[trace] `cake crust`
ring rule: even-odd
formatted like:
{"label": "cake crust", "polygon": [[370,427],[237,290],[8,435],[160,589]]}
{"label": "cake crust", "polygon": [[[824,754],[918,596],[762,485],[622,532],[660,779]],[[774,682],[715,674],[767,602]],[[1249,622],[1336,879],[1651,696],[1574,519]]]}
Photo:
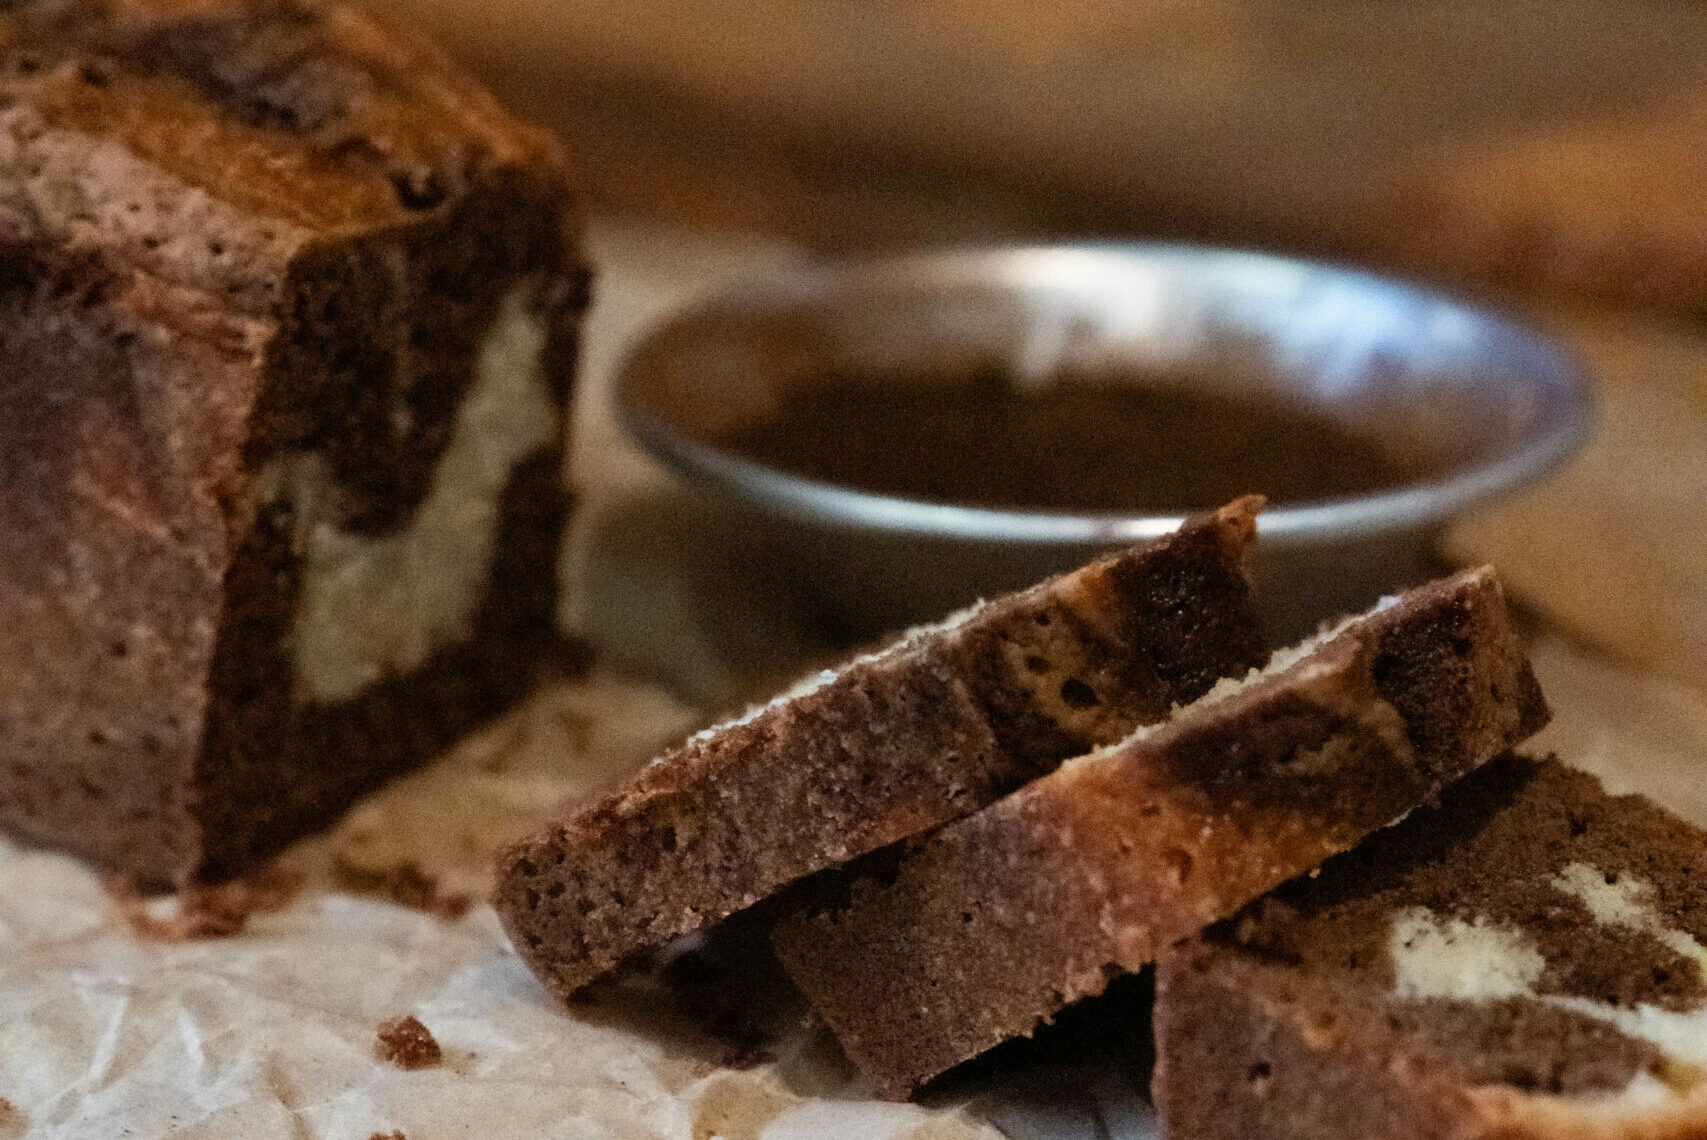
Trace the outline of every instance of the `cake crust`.
{"label": "cake crust", "polygon": [[1326,866],[1318,879],[1293,884],[1163,957],[1158,973],[1156,1097],[1169,1140],[1387,1135],[1402,1140],[1447,1136],[1476,1140],[1680,1140],[1707,1135],[1707,893],[1699,878],[1707,837],[1639,797],[1608,796],[1593,778],[1557,763],[1507,755],[1448,791],[1438,804]]}
{"label": "cake crust", "polygon": [[856,660],[733,722],[708,729],[649,765],[627,787],[551,826],[501,857],[495,905],[518,952],[551,989],[566,997],[632,955],[757,903],[790,883],[975,810],[1069,756],[1162,718],[1173,704],[1195,698],[1226,673],[1243,673],[1263,655],[1242,564],[1259,501],[1246,499],[1156,541],[915,632],[884,652]]}
{"label": "cake crust", "polygon": [[894,865],[859,865],[778,923],[773,942],[785,967],[882,1095],[901,1098],[941,1072],[1035,1026],[1070,1001],[1100,992],[1113,975],[1153,962],[1156,953],[1401,817],[1457,777],[1540,728],[1548,715],[1491,573],[1484,568],[1424,587],[1348,625],[1296,663],[1061,768],[923,841]]}
{"label": "cake crust", "polygon": [[[9,547],[0,575],[0,774],[0,825],[157,883],[233,875],[520,695],[535,664],[554,649],[555,549],[568,506],[560,481],[562,415],[587,284],[564,159],[544,136],[514,121],[431,46],[342,5],[282,0],[25,0],[0,12],[0,336],[0,531]],[[354,690],[321,687],[291,646],[309,581],[312,533],[381,540],[407,531],[438,484],[483,358],[512,297],[539,329],[540,433],[492,490],[492,564],[451,621]],[[313,495],[275,473],[313,467]]]}

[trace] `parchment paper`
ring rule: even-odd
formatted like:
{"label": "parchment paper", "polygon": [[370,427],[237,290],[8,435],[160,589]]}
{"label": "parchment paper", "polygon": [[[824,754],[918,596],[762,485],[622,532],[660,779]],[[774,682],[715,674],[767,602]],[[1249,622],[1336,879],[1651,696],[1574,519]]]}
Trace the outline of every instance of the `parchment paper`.
{"label": "parchment paper", "polygon": [[[571,1138],[942,1140],[998,1136],[993,1119],[1012,1137],[1141,1136],[1146,1117],[1128,1057],[1106,1065],[1071,1056],[1062,1067],[1027,1059],[963,1081],[927,1107],[878,1103],[756,944],[718,947],[677,960],[692,964],[607,989],[571,1011],[546,994],[510,950],[485,899],[491,853],[556,807],[608,787],[676,738],[828,650],[790,615],[680,559],[680,535],[665,528],[646,538],[634,529],[651,512],[680,526],[698,517],[652,466],[623,444],[608,419],[603,377],[631,333],[698,283],[787,253],[761,250],[738,256],[684,242],[662,248],[620,229],[605,237],[605,279],[589,335],[575,466],[583,508],[564,571],[571,584],[564,619],[602,642],[604,662],[592,676],[552,686],[433,765],[357,806],[331,833],[294,846],[249,892],[262,909],[226,897],[220,916],[233,937],[173,939],[210,900],[141,900],[104,886],[97,872],[69,856],[0,841],[0,1140],[163,1136],[292,1140]],[[380,1022],[414,1015],[441,1044],[441,1065],[406,1072],[375,1053]]]}
{"label": "parchment paper", "polygon": [[[299,884],[283,907],[253,914],[238,936],[171,943],[158,937],[185,903],[114,898],[93,871],[71,858],[0,841],[0,1093],[13,1107],[0,1116],[0,1136],[78,1139],[109,1136],[359,1140],[400,1130],[409,1138],[609,1137],[758,1140],[816,1137],[935,1140],[996,1136],[986,1119],[1005,1119],[1013,1136],[1094,1135],[1097,1095],[1107,1116],[1128,1118],[1119,1135],[1136,1135],[1137,1087],[1116,1064],[1097,1071],[1020,1065],[1012,1089],[1002,1072],[948,1094],[930,1108],[877,1103],[757,949],[737,943],[735,961],[700,961],[683,985],[666,972],[611,988],[571,1011],[548,996],[511,952],[485,904],[451,918],[465,892],[483,893],[489,850],[566,796],[583,795],[688,729],[696,717],[654,688],[598,677],[554,688],[424,772],[380,793],[328,836],[293,848],[277,870]],[[375,1055],[378,1023],[408,1014],[421,1020],[443,1048],[443,1064],[407,1073]],[[384,897],[400,869],[431,887],[432,911],[400,905]]]}
{"label": "parchment paper", "polygon": [[[700,719],[656,688],[600,677],[553,688],[428,770],[381,792],[327,836],[292,849],[280,869],[301,883],[283,908],[253,915],[239,936],[171,944],[143,938],[91,869],[68,857],[0,841],[0,1098],[0,1140],[170,1136],[267,1140],[362,1140],[400,1130],[408,1140],[562,1138],[957,1140],[1152,1136],[1138,1047],[1105,1032],[1057,1062],[1036,1052],[985,1067],[920,1107],[879,1104],[769,967],[757,961],[708,975],[715,1006],[748,1017],[733,1030],[706,1018],[703,990],[642,978],[571,1011],[551,1000],[508,948],[489,908],[477,904],[457,919],[387,901],[388,875],[411,865],[434,889],[439,910],[455,911],[458,895],[483,890],[487,851],[559,798],[588,794]],[[1540,742],[1603,775],[1615,791],[1646,790],[1695,820],[1707,820],[1707,715],[1688,690],[1661,687],[1547,638],[1536,657],[1560,717]],[[407,1014],[421,1019],[444,1049],[442,1066],[405,1073],[374,1055],[377,1024]],[[172,908],[155,901],[149,912],[164,920]]]}
{"label": "parchment paper", "polygon": [[[567,617],[608,644],[598,672],[548,689],[435,764],[358,806],[334,831],[289,850],[265,884],[271,897],[234,937],[165,941],[183,904],[110,894],[94,871],[68,856],[0,843],[0,1140],[170,1136],[295,1140],[582,1138],[936,1140],[974,1138],[1143,1140],[1154,1133],[1143,1097],[1143,1027],[1132,997],[1110,1001],[1091,1030],[1069,1025],[953,1081],[922,1107],[878,1103],[757,948],[736,938],[679,956],[673,965],[567,1010],[548,996],[510,951],[484,898],[491,851],[562,802],[583,798],[619,779],[665,744],[827,650],[821,637],[768,598],[742,590],[723,564],[685,561],[669,528],[697,518],[615,434],[604,417],[601,381],[632,329],[692,286],[761,256],[721,258],[691,245],[659,246],[642,233],[605,229],[606,286],[588,347],[589,391],[576,468],[587,500],[566,571],[576,585]],[[1707,818],[1707,710],[1691,691],[1670,688],[1546,638],[1536,658],[1559,715],[1545,741],[1625,790],[1639,787],[1698,820]],[[375,1054],[379,1022],[414,1015],[442,1046],[442,1065],[406,1072]],[[663,528],[640,541],[637,519]]]}

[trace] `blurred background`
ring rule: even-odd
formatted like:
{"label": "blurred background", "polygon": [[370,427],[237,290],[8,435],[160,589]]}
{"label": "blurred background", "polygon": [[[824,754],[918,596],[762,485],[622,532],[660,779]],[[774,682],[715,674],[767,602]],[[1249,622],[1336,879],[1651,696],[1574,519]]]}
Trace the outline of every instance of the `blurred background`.
{"label": "blurred background", "polygon": [[554,126],[570,145],[593,211],[604,285],[587,364],[595,376],[619,342],[698,287],[770,257],[1023,237],[1179,236],[1301,252],[1376,266],[1516,307],[1567,338],[1596,372],[1602,407],[1594,443],[1558,478],[1453,528],[1445,551],[1454,561],[1494,560],[1523,603],[1564,636],[1700,694],[1707,686],[1707,115],[1707,5],[1697,0],[981,0],[383,0],[460,55],[518,108]]}
{"label": "blurred background", "polygon": [[709,228],[768,232],[822,247],[871,247],[998,235],[1175,234],[1292,248],[1381,263],[1475,287],[1612,300],[1692,314],[1707,309],[1707,12],[1701,2],[1609,3],[1593,0],[749,0],[387,0],[449,45],[519,107],[555,125],[577,151],[595,205]]}

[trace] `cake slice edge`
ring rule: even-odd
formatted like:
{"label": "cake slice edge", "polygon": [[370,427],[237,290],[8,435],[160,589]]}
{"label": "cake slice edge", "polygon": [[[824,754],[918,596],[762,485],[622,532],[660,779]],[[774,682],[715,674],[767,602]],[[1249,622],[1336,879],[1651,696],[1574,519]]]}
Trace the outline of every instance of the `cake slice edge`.
{"label": "cake slice edge", "polygon": [[704,730],[644,768],[626,787],[549,825],[499,857],[495,905],[516,950],[550,988],[565,998],[630,957],[753,905],[798,880],[971,812],[1084,748],[1119,737],[1261,661],[1262,649],[1243,564],[1262,500],[1252,497],[1187,521],[1178,531],[915,631],[887,649],[815,677],[745,715]]}
{"label": "cake slice edge", "polygon": [[925,840],[893,866],[855,868],[779,921],[772,941],[784,966],[882,1096],[902,1099],[927,1080],[1013,1036],[1026,1035],[1068,1002],[1100,992],[1113,975],[1151,962],[1159,948],[1200,929],[1406,814],[1452,780],[1538,730],[1549,716],[1491,569],[1480,568],[1420,588],[1344,625],[1299,656],[1283,654],[1278,671],[1223,684],[1170,720],[1078,759]]}

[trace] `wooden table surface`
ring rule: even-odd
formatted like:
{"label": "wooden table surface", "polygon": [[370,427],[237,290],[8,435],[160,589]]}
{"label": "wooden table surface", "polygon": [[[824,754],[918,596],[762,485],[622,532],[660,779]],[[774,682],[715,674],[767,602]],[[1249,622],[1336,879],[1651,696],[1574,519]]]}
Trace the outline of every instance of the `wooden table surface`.
{"label": "wooden table surface", "polygon": [[426,26],[490,78],[511,101],[557,125],[580,155],[584,181],[600,204],[719,226],[750,225],[814,244],[857,246],[996,234],[1164,232],[1321,250],[1479,287],[1611,299],[1680,313],[1707,313],[1707,4],[1695,0],[1165,0],[574,0],[379,0]]}

